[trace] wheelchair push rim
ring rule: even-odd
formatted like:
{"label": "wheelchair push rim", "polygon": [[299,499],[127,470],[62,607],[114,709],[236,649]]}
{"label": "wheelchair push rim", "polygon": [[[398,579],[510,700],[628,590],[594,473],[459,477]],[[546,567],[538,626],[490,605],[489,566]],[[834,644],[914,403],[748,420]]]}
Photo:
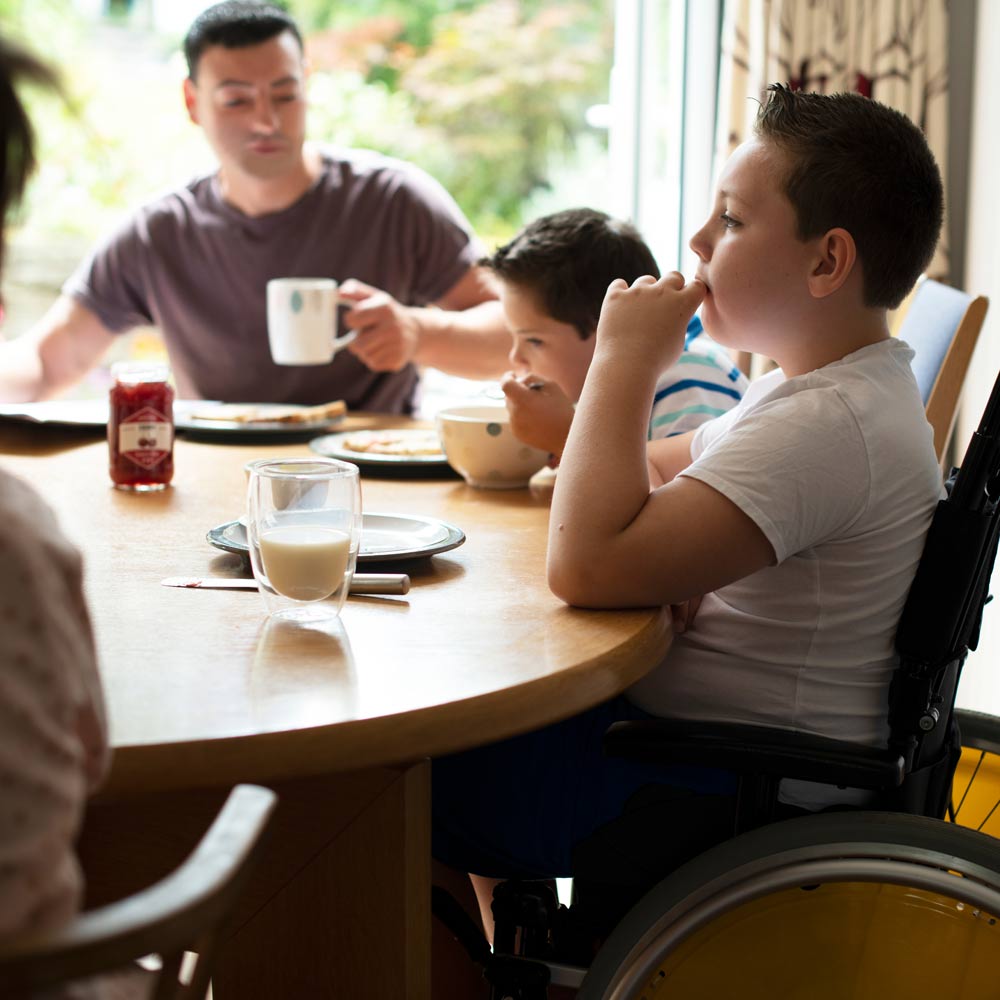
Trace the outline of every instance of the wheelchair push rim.
{"label": "wheelchair push rim", "polygon": [[1000,848],[989,837],[923,817],[876,813],[836,813],[791,820],[756,830],[705,853],[669,876],[636,905],[601,949],[583,983],[578,1000],[617,1000],[675,994],[668,989],[661,995],[655,987],[670,978],[662,972],[687,944],[723,925],[727,917],[758,901],[776,898],[785,891],[842,884],[845,893],[855,885],[903,887],[902,902],[912,909],[916,900],[923,911],[932,905],[947,914],[940,901],[951,900],[958,909],[969,907],[962,917],[980,922],[969,930],[1000,937],[1000,927],[993,931],[1000,913]]}

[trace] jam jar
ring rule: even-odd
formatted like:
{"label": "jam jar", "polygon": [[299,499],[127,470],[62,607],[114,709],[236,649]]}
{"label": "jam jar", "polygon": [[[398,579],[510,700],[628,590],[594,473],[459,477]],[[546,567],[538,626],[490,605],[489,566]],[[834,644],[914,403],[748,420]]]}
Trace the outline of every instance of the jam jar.
{"label": "jam jar", "polygon": [[164,362],[120,362],[112,365],[111,372],[114,381],[110,390],[108,432],[110,476],[115,487],[123,490],[144,492],[162,490],[170,483],[173,475],[173,449],[174,429],[173,410],[174,390],[168,382],[169,368]]}

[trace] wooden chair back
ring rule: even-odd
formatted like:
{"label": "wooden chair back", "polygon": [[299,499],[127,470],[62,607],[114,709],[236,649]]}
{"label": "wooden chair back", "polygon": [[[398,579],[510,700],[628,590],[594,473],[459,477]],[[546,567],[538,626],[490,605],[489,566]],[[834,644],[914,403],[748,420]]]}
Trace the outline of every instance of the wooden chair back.
{"label": "wooden chair back", "polygon": [[[55,931],[21,935],[0,944],[0,997],[33,996],[52,987],[118,970],[147,955],[157,954],[163,963],[150,996],[155,1000],[205,1000],[215,945],[258,857],[261,839],[276,804],[276,795],[268,789],[242,784],[233,789],[217,817],[187,861],[160,882],[125,899],[78,915],[71,923]],[[197,953],[194,965],[181,979],[181,967],[186,952]]]}
{"label": "wooden chair back", "polygon": [[[933,428],[935,449],[939,462],[943,462],[955,425],[962,388],[988,307],[988,299],[983,296],[973,296],[932,279],[923,279],[892,318],[891,327],[893,334],[906,341],[914,350],[913,368],[924,403],[927,419]],[[756,377],[774,366],[767,359],[740,351],[736,359],[737,366],[749,377]]]}
{"label": "wooden chair back", "polygon": [[898,336],[912,347],[915,353],[912,364],[925,406],[927,418],[934,431],[934,445],[939,461],[943,461],[955,424],[960,396],[971,359],[988,307],[988,299],[983,296],[973,296],[932,279],[925,279],[919,286],[899,326]]}

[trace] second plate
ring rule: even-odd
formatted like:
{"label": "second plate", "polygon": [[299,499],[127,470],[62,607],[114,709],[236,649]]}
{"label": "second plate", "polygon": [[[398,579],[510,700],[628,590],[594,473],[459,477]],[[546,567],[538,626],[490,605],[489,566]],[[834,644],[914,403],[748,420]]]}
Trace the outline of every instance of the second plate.
{"label": "second plate", "polygon": [[356,451],[346,446],[353,439],[365,440],[378,438],[397,441],[402,448],[409,441],[425,444],[429,434],[434,433],[425,429],[407,428],[395,430],[340,432],[317,437],[310,441],[310,448],[319,454],[351,462],[361,467],[404,470],[409,469],[449,469],[448,462],[442,450],[429,454],[391,454],[368,451]]}
{"label": "second plate", "polygon": [[[435,519],[393,514],[365,513],[362,517],[362,535],[357,564],[396,561],[426,557],[456,548],[466,540],[460,528]],[[222,550],[239,555],[248,560],[249,554],[246,526],[240,519],[211,528],[206,536],[209,543]]]}

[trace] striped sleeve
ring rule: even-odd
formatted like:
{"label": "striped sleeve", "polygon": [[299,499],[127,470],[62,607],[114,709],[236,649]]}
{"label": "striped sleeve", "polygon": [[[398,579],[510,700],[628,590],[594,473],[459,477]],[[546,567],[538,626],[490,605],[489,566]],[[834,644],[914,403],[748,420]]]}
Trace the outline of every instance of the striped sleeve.
{"label": "striped sleeve", "polygon": [[690,341],[676,364],[662,374],[657,385],[649,425],[648,438],[652,440],[685,433],[726,412],[736,405],[742,397],[749,383],[723,349],[701,337]]}

